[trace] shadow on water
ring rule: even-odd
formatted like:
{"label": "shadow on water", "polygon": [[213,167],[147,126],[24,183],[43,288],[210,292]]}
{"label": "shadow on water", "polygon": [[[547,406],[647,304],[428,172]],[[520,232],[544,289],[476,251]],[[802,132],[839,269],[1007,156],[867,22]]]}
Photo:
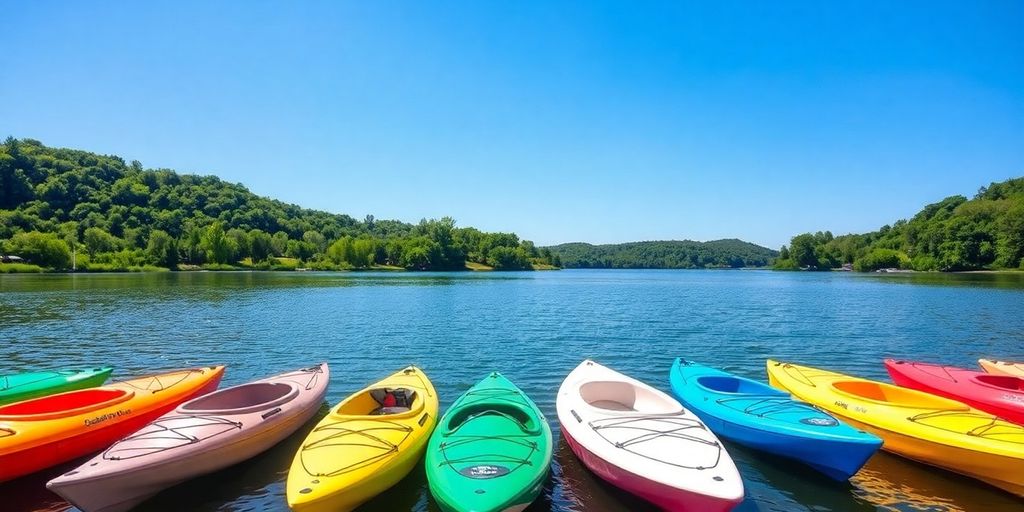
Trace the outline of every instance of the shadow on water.
{"label": "shadow on water", "polygon": [[560,438],[555,456],[557,472],[560,476],[562,489],[560,495],[551,500],[565,510],[583,512],[656,512],[657,508],[641,499],[617,488],[607,483],[584,466],[577,458],[565,440]]}

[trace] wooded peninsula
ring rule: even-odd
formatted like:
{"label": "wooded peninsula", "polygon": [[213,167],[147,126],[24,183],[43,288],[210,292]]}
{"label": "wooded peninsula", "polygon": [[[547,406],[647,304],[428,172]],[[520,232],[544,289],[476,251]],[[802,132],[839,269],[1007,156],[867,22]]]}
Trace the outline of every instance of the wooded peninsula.
{"label": "wooded peninsula", "polygon": [[833,236],[831,232],[804,233],[793,237],[789,246],[783,246],[773,267],[778,269],[828,270],[847,265],[858,271],[870,271],[889,268],[922,271],[948,271],[1024,269],[1024,176],[982,187],[971,200],[958,194],[926,206],[910,220],[901,220],[870,233]]}

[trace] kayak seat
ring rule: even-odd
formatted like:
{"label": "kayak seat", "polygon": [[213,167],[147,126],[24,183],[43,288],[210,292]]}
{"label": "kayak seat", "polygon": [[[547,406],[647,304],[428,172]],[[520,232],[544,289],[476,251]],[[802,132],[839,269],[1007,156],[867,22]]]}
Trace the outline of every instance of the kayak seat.
{"label": "kayak seat", "polygon": [[967,408],[964,404],[937,396],[892,385],[868,381],[852,380],[837,380],[832,383],[833,388],[842,393],[850,395],[866,400],[884,403],[895,406],[958,410],[963,410]]}
{"label": "kayak seat", "polygon": [[515,424],[524,434],[535,435],[540,434],[540,429],[532,414],[515,404],[507,403],[480,403],[463,407],[451,417],[445,426],[445,430],[447,434],[455,433],[463,426],[474,420],[483,419],[489,417],[502,418]]}
{"label": "kayak seat", "polygon": [[186,403],[177,409],[182,413],[239,413],[252,410],[257,410],[279,405],[289,401],[299,394],[293,386],[282,383],[261,382],[246,384],[214,392]]}
{"label": "kayak seat", "polygon": [[669,414],[678,413],[682,411],[678,403],[649,389],[635,386],[631,383],[620,381],[587,381],[579,387],[580,397],[590,406],[608,411],[627,412],[640,412],[652,414]]}
{"label": "kayak seat", "polygon": [[[377,407],[368,413],[371,415],[388,415],[405,413],[410,411],[413,402],[416,397],[416,392],[412,390],[404,388],[382,388],[369,390],[369,396],[376,402]],[[391,406],[385,406],[385,399],[389,392],[395,398],[395,404]]]}
{"label": "kayak seat", "polygon": [[787,393],[758,382],[737,377],[727,376],[700,376],[697,380],[700,385],[710,390],[722,393],[741,394],[772,395],[787,395]]}
{"label": "kayak seat", "polygon": [[986,385],[1014,391],[1024,391],[1024,379],[1016,377],[999,375],[984,374],[974,377],[980,382]]}
{"label": "kayak seat", "polygon": [[0,407],[0,419],[37,420],[50,419],[82,413],[120,403],[132,397],[135,393],[120,389],[104,389],[97,388],[64,393],[15,403]]}

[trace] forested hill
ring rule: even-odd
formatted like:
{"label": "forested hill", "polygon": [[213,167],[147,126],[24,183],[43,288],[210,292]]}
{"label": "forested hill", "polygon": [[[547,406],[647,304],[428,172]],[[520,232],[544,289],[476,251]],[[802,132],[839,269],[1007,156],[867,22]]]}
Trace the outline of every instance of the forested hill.
{"label": "forested hill", "polygon": [[761,267],[770,264],[777,253],[773,250],[736,239],[726,239],[706,242],[688,241],[651,241],[601,245],[582,243],[570,243],[547,247],[554,256],[558,257],[565,268],[639,268],[661,269]]}
{"label": "forested hill", "polygon": [[212,268],[294,268],[299,266],[320,269],[368,268],[381,266],[439,270],[464,269],[469,261],[501,269],[525,269],[552,263],[550,254],[510,233],[484,233],[473,228],[456,228],[452,219],[426,220],[413,224],[367,216],[364,220],[303,208],[252,194],[243,185],[224,182],[217,177],[180,174],[168,169],[144,169],[141,163],[79,150],[47,147],[35,140],[7,138],[0,146],[0,254],[16,255],[39,267],[63,269],[72,267],[71,248],[78,254],[74,265],[83,270],[135,270],[159,267],[173,269],[182,266]]}
{"label": "forested hill", "polygon": [[793,237],[789,246],[783,246],[775,268],[825,270],[851,263],[855,270],[868,271],[884,268],[951,271],[987,269],[1024,269],[1024,176],[982,187],[972,200],[958,194],[926,206],[910,220],[901,220],[870,233],[833,236],[831,232],[805,233]]}

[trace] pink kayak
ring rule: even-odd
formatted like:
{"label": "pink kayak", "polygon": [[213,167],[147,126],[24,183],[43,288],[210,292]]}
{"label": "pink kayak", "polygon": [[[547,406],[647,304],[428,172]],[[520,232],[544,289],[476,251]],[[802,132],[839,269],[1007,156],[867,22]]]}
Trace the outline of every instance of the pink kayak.
{"label": "pink kayak", "polygon": [[1024,380],[1013,376],[997,375],[949,366],[886,359],[885,365],[894,383],[901,386],[953,399],[1015,423],[1024,425]]}
{"label": "pink kayak", "polygon": [[589,360],[585,360],[567,376],[559,390],[556,407],[564,438],[577,456],[589,469],[608,482],[669,511],[725,512],[731,510],[743,500],[744,490],[742,480],[732,460],[722,444],[700,419],[669,396],[641,382]]}
{"label": "pink kayak", "polygon": [[228,388],[188,401],[134,433],[124,438],[81,466],[48,482],[46,486],[85,512],[114,512],[128,510],[164,489],[193,478],[219,470],[256,456],[289,436],[314,416],[323,402],[329,378],[328,365],[323,364]]}

